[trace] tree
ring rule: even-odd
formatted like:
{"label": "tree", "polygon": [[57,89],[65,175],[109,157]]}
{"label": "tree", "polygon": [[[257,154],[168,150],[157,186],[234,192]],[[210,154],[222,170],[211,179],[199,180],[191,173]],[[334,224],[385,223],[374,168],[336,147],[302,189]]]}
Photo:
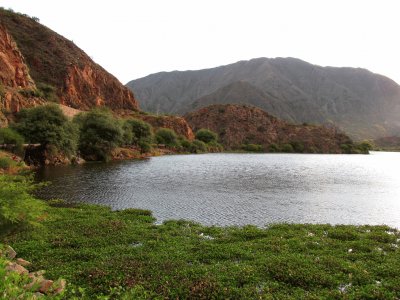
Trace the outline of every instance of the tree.
{"label": "tree", "polygon": [[208,129],[201,129],[197,131],[195,136],[197,140],[199,140],[207,144],[211,142],[217,142],[218,137],[216,133]]}
{"label": "tree", "polygon": [[160,128],[156,133],[156,139],[158,144],[164,144],[170,147],[173,147],[177,145],[177,137],[176,133],[172,130],[167,128]]}
{"label": "tree", "polygon": [[79,148],[82,154],[86,159],[97,160],[108,160],[112,150],[119,146],[122,141],[123,135],[122,127],[120,122],[112,116],[111,112],[99,109],[95,109],[87,113],[77,116],[74,121],[78,124],[80,129]]}
{"label": "tree", "polygon": [[141,142],[142,143],[147,142],[147,143],[151,141],[152,135],[152,129],[151,125],[141,120],[135,119],[129,119],[125,121],[124,126],[124,131],[126,132],[126,136],[129,141],[129,136],[131,136],[131,141],[127,144],[132,144],[137,145]]}
{"label": "tree", "polygon": [[57,104],[48,104],[23,110],[17,115],[17,123],[13,126],[20,134],[24,136],[27,142],[32,143],[39,143],[45,149],[52,145],[57,151],[61,151],[67,155],[72,155],[76,149],[78,136],[77,135],[77,128],[67,118]]}

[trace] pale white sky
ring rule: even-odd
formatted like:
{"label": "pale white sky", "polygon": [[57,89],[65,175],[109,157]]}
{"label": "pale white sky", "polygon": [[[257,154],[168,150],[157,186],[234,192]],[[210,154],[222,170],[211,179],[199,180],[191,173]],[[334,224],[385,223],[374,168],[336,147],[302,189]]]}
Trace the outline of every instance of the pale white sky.
{"label": "pale white sky", "polygon": [[67,1],[45,0],[0,0],[0,6],[40,18],[41,23],[71,40],[123,83],[156,72],[208,68],[258,57],[295,57],[318,65],[362,67],[387,76],[400,83],[400,41],[399,37],[400,23],[400,0],[392,0],[205,0],[115,0],[111,1],[97,0],[71,0]]}

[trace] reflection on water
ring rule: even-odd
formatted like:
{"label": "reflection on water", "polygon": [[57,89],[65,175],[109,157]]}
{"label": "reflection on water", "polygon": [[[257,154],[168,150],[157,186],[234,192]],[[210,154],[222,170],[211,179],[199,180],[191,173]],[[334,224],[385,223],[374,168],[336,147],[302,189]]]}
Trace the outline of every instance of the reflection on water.
{"label": "reflection on water", "polygon": [[133,208],[151,209],[159,221],[170,219],[189,219],[209,225],[237,225],[252,224],[260,226],[277,222],[351,224],[385,224],[400,228],[400,153],[381,153],[375,152],[369,155],[251,154],[221,154],[187,155],[157,157],[140,161],[127,161],[115,163],[92,163],[81,166],[51,167],[41,169],[38,173],[38,179],[53,182],[50,186],[43,189],[39,194],[44,198],[59,198],[69,201],[81,201],[108,205],[115,209]]}

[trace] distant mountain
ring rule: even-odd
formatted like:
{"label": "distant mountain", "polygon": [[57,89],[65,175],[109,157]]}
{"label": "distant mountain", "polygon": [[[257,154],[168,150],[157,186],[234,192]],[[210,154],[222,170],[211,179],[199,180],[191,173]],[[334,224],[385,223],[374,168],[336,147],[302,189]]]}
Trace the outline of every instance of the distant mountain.
{"label": "distant mountain", "polygon": [[339,127],[356,139],[372,138],[400,134],[400,86],[392,80],[364,69],[324,67],[316,66],[295,58],[259,58],[214,68],[195,71],[178,71],[157,73],[130,82],[126,85],[134,91],[143,110],[158,113],[173,113],[184,114],[198,108],[213,104],[239,103],[255,105],[282,119],[297,123],[316,123],[333,124]]}
{"label": "distant mountain", "polygon": [[293,151],[297,152],[326,153],[343,153],[342,145],[352,143],[349,137],[332,127],[328,127],[313,125],[294,125],[274,117],[262,110],[253,106],[233,104],[226,104],[224,105],[211,105],[185,115],[185,118],[194,131],[204,128],[210,129],[218,134],[220,141],[226,149],[237,149],[247,144],[261,145],[264,151],[280,151],[288,147]]}

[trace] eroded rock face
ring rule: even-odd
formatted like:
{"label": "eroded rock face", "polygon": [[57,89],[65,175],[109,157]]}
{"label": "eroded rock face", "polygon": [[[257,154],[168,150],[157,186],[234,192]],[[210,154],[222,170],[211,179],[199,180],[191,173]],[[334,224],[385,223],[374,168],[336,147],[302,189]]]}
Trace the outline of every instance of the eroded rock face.
{"label": "eroded rock face", "polygon": [[177,134],[185,137],[190,140],[194,140],[194,135],[192,129],[184,118],[175,116],[157,116],[145,115],[141,115],[139,118],[153,126],[154,129],[163,128],[168,128],[174,130]]}
{"label": "eroded rock face", "polygon": [[139,109],[138,104],[132,92],[126,88],[115,78],[98,66],[94,67],[90,62],[82,67],[76,66],[69,66],[64,82],[64,86],[59,89],[61,104],[82,110],[87,110],[93,107],[100,106],[106,106],[112,109],[128,109],[137,110]]}
{"label": "eroded rock face", "polygon": [[271,144],[282,145],[292,143],[297,143],[303,147],[305,152],[342,153],[340,145],[350,142],[350,139],[345,135],[339,132],[334,128],[312,125],[294,125],[278,119],[270,115],[266,112],[258,108],[244,105],[215,105],[209,106],[188,114],[184,117],[195,132],[202,128],[207,128],[215,132],[219,135],[220,142],[228,149],[236,149],[245,144],[258,144],[263,146],[267,151]]}
{"label": "eroded rock face", "polygon": [[11,36],[5,28],[5,27],[0,25],[0,83],[3,87],[22,88],[35,88],[34,82],[30,76],[28,68],[26,64],[23,56],[17,46],[17,45]]}
{"label": "eroded rock face", "polygon": [[0,19],[3,25],[0,37],[0,52],[2,47],[7,49],[6,56],[0,57],[1,72],[7,70],[4,74],[0,74],[0,80],[4,82],[3,85],[10,87],[35,88],[35,84],[40,89],[46,88],[54,91],[56,99],[52,100],[76,109],[85,110],[98,106],[106,106],[114,110],[123,109],[138,111],[139,106],[132,92],[122,84],[113,76],[96,63],[85,53],[72,42],[27,16],[0,9]]}

